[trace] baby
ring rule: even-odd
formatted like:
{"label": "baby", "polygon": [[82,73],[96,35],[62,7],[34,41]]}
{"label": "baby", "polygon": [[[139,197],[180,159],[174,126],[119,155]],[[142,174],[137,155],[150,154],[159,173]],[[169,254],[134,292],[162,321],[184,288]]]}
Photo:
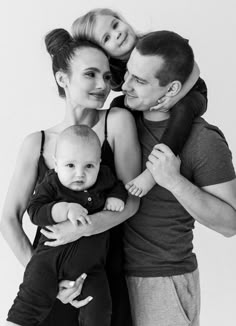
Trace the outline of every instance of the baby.
{"label": "baby", "polygon": [[[116,211],[123,211],[127,196],[127,192],[122,183],[118,181],[107,166],[100,165],[101,157],[101,145],[97,135],[92,129],[84,125],[77,125],[65,129],[58,137],[55,156],[55,170],[50,170],[43,181],[39,184],[29,203],[28,212],[33,223],[42,227],[69,220],[74,224],[80,223],[84,224],[91,223],[89,215],[104,209]],[[80,299],[90,296],[94,298],[87,306],[80,308],[78,317],[80,322],[90,326],[109,326],[111,317],[111,302],[109,288],[105,270],[105,264],[109,238],[109,231],[99,234],[82,238],[74,242],[56,247],[44,246],[46,239],[42,234],[36,250],[25,270],[24,279],[16,298],[8,314],[7,325],[28,325],[32,326],[40,324],[46,317],[52,308],[58,292],[58,282],[63,279],[75,280],[81,273],[87,273],[87,280],[83,287]]]}

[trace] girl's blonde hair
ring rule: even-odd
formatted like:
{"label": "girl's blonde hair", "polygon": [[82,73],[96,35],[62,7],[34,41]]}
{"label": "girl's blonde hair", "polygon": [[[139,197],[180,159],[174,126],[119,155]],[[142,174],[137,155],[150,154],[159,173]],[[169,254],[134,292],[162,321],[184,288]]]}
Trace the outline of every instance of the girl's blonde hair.
{"label": "girl's blonde hair", "polygon": [[94,28],[96,21],[97,17],[101,15],[106,16],[111,16],[116,18],[128,24],[124,18],[118,13],[108,8],[98,8],[90,11],[84,15],[78,18],[73,22],[72,27],[72,36],[75,38],[84,38],[94,42],[98,42],[97,41],[94,37]]}

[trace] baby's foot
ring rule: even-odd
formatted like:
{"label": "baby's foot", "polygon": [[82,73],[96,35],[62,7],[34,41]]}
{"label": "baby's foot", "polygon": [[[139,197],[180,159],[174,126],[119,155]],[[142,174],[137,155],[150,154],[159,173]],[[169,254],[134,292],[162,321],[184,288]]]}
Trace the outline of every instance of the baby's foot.
{"label": "baby's foot", "polygon": [[142,197],[148,193],[153,187],[156,183],[152,176],[148,170],[145,170],[144,172],[137,177],[126,184],[125,187],[129,192],[131,194],[135,196]]}

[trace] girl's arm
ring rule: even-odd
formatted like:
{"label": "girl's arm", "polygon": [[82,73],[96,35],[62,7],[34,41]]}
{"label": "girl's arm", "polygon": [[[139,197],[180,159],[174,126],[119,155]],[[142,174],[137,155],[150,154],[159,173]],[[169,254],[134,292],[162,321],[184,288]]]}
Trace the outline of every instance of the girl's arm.
{"label": "girl's arm", "polygon": [[12,177],[6,197],[3,209],[0,225],[0,229],[2,234],[17,258],[23,266],[26,266],[32,255],[33,250],[29,239],[25,233],[22,226],[22,220],[30,197],[35,186],[37,176],[38,160],[40,149],[41,133],[35,133],[30,135],[24,140],[17,158],[15,170]]}
{"label": "girl's arm", "polygon": [[[136,127],[134,119],[130,112],[124,109],[113,108],[108,116],[108,139],[113,149],[115,161],[115,165],[118,179],[126,183],[131,179],[135,177],[140,173],[141,163],[141,153],[137,135]],[[83,225],[71,226],[72,223],[64,222],[47,228],[51,231],[40,230],[44,235],[50,239],[56,240],[45,243],[50,246],[55,246],[74,241],[80,237],[100,233],[113,227],[121,223],[133,215],[134,215],[138,208],[139,204],[139,198],[129,195],[125,208],[122,212],[103,211],[89,216],[93,224],[84,226]]]}

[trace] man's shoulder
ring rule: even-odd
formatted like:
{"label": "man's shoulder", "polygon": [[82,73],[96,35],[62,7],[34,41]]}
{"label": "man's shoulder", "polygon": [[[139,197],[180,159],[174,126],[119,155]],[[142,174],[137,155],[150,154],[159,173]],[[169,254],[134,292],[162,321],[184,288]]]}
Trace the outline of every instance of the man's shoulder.
{"label": "man's shoulder", "polygon": [[187,148],[192,148],[192,146],[202,146],[207,144],[205,143],[211,143],[220,140],[220,139],[226,141],[225,137],[222,131],[216,126],[207,122],[206,120],[200,117],[196,119],[195,119],[189,138],[186,144]]}

